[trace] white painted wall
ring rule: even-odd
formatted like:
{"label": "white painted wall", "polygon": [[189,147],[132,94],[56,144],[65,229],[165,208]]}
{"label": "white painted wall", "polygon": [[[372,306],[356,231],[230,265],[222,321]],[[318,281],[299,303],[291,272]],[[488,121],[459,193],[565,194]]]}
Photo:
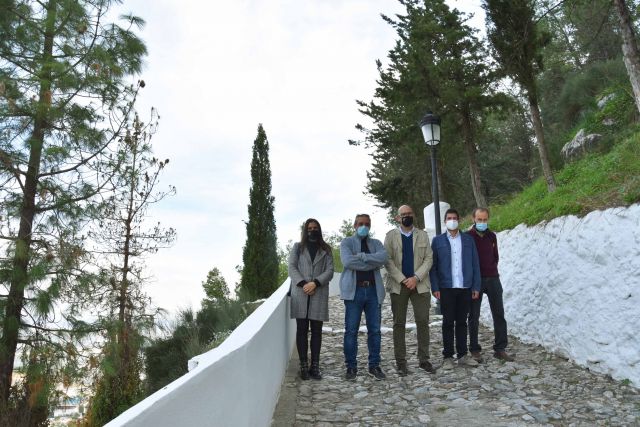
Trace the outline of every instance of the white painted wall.
{"label": "white painted wall", "polygon": [[[563,217],[532,227],[521,225],[511,230],[498,233],[500,256],[499,268],[504,291],[504,301],[509,333],[519,337],[525,342],[539,344],[595,371],[608,374],[617,379],[630,379],[636,387],[640,386],[640,340],[637,335],[640,322],[640,203],[627,208],[616,208],[593,212],[582,218],[571,216]],[[481,319],[487,326],[492,324],[486,296]]]}
{"label": "white painted wall", "polygon": [[289,318],[289,302],[286,295],[289,288],[289,279],[271,297],[266,300],[218,347],[189,361],[190,372],[148,397],[106,425],[110,427],[123,426],[168,427],[185,426],[269,426],[295,340],[295,321]]}
{"label": "white painted wall", "polygon": [[[262,303],[219,347],[189,360],[189,372],[128,410],[106,425],[107,427],[124,426],[164,427],[185,426],[269,426],[279,397],[279,392],[295,341],[296,321],[289,318],[289,300],[286,295],[289,289],[288,278],[273,295]],[[330,283],[330,295],[339,295],[339,273],[336,273]]]}

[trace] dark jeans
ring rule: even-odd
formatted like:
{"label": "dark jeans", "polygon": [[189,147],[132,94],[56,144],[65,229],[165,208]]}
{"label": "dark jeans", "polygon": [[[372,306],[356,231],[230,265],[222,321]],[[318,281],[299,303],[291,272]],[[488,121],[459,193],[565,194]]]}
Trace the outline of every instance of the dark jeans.
{"label": "dark jeans", "polygon": [[296,344],[300,362],[307,362],[308,358],[308,332],[310,326],[311,332],[311,359],[312,363],[319,363],[319,357],[321,345],[323,321],[304,319],[296,319],[297,328],[296,335]]}
{"label": "dark jeans", "polygon": [[357,368],[357,352],[358,350],[357,339],[362,313],[364,312],[367,326],[368,364],[370,368],[379,366],[380,362],[381,332],[380,333],[381,317],[381,306],[378,302],[377,292],[375,286],[368,287],[357,287],[354,300],[344,300],[345,308],[345,320],[344,349],[345,361],[347,368]]}
{"label": "dark jeans", "polygon": [[446,358],[454,356],[454,333],[455,335],[455,352],[458,358],[460,358],[467,354],[467,319],[471,302],[471,292],[470,288],[442,288],[440,291],[440,296],[442,316],[443,356]]}
{"label": "dark jeans", "polygon": [[499,277],[484,277],[482,280],[480,298],[471,301],[471,307],[468,321],[469,323],[470,351],[481,351],[481,347],[478,341],[478,337],[479,319],[483,294],[488,296],[493,321],[495,341],[493,347],[494,351],[504,351],[508,345],[507,330],[507,324],[504,316],[503,297],[502,298],[503,290]]}

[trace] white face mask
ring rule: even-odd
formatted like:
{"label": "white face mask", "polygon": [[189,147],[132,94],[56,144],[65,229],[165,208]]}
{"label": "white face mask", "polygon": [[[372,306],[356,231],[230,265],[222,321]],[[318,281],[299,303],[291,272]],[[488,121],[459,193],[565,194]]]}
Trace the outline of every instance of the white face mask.
{"label": "white face mask", "polygon": [[458,225],[458,221],[456,220],[450,219],[452,220],[447,220],[445,223],[447,229],[452,231],[457,229],[459,224]]}

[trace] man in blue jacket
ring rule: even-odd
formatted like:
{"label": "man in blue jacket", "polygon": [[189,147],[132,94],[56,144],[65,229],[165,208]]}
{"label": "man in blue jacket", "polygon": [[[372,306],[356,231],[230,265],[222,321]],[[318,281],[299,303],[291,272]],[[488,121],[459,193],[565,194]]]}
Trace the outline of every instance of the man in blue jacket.
{"label": "man in blue jacket", "polygon": [[386,377],[380,367],[381,328],[381,306],[385,296],[385,292],[380,270],[385,264],[387,260],[387,253],[382,243],[378,240],[369,237],[369,232],[371,225],[371,220],[368,214],[360,214],[355,217],[354,226],[357,233],[342,240],[340,248],[340,255],[344,269],[340,278],[340,287],[341,297],[345,305],[345,318],[344,351],[346,367],[346,380],[356,380],[357,372],[357,337],[362,314],[364,312],[367,326],[368,364],[368,374],[381,381]]}
{"label": "man in blue jacket", "polygon": [[446,232],[434,238],[432,242],[433,258],[433,264],[430,273],[431,286],[433,295],[440,300],[442,314],[443,358],[443,369],[453,368],[454,342],[455,335],[455,352],[457,356],[458,365],[471,366],[478,366],[477,361],[467,355],[467,319],[472,299],[478,299],[481,282],[479,260],[475,243],[472,237],[459,231],[459,213],[454,209],[448,209],[445,213]]}

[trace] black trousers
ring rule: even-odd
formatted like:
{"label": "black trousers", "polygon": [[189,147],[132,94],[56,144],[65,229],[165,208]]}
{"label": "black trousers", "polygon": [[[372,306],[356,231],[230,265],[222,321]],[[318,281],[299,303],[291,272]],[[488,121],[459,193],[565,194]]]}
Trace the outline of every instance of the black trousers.
{"label": "black trousers", "polygon": [[321,345],[323,322],[309,319],[296,319],[297,326],[296,337],[296,344],[300,362],[308,362],[308,351],[309,343],[308,334],[309,328],[311,331],[311,363],[319,363],[319,357]]}
{"label": "black trousers", "polygon": [[446,358],[454,356],[454,335],[455,337],[455,352],[459,359],[468,353],[467,343],[467,318],[471,303],[471,288],[442,288],[440,291],[440,296],[442,316],[443,356]]}
{"label": "black trousers", "polygon": [[499,277],[483,277],[482,281],[480,297],[476,300],[472,300],[468,323],[469,323],[470,351],[481,351],[481,347],[478,341],[479,318],[481,309],[482,298],[485,293],[488,298],[492,315],[494,330],[494,343],[493,347],[494,351],[504,351],[508,345],[507,328],[507,324],[504,315],[503,296],[502,298],[503,290]]}

